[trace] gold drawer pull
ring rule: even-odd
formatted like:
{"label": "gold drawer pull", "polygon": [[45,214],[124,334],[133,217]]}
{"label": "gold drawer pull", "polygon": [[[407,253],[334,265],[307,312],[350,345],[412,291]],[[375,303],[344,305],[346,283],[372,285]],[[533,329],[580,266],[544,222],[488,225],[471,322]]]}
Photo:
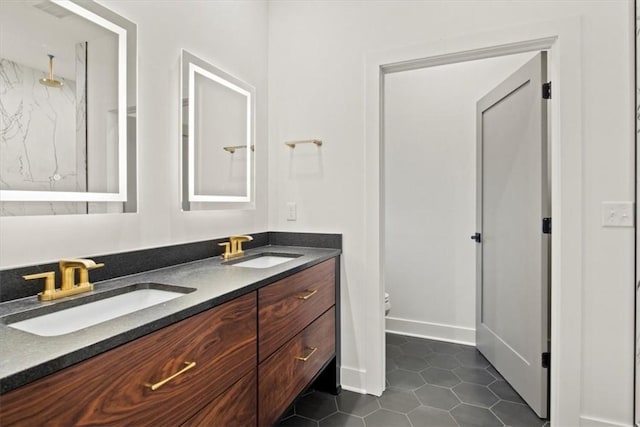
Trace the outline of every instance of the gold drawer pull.
{"label": "gold drawer pull", "polygon": [[154,384],[150,384],[148,383],[144,385],[154,391],[158,389],[168,382],[187,371],[196,366],[196,362],[195,361],[193,362],[183,362],[186,366],[182,369],[169,377],[161,381]]}
{"label": "gold drawer pull", "polygon": [[318,348],[316,347],[307,347],[305,348],[311,350],[311,352],[306,356],[305,357],[301,356],[298,356],[294,359],[299,360],[305,362],[316,352]]}
{"label": "gold drawer pull", "polygon": [[316,290],[311,291],[307,290],[306,292],[310,292],[308,294],[303,296],[304,295],[298,295],[297,298],[299,299],[306,300],[310,298],[312,296],[318,292],[317,288]]}

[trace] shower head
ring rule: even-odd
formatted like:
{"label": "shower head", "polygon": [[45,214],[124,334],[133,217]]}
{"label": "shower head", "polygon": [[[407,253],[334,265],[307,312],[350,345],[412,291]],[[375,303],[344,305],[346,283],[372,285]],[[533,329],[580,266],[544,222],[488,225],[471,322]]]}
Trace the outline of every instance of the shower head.
{"label": "shower head", "polygon": [[41,78],[39,81],[40,84],[50,87],[54,87],[58,88],[63,86],[65,84],[64,83],[58,80],[54,79],[53,74],[53,63],[54,55],[49,54],[49,77],[47,78]]}

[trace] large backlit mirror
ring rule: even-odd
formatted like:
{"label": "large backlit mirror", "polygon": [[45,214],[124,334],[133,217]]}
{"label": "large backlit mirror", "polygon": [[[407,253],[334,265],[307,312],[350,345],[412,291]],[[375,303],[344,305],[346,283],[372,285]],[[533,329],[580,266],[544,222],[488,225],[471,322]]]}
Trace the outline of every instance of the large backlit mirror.
{"label": "large backlit mirror", "polygon": [[183,49],[181,61],[182,84],[181,88],[182,112],[181,116],[183,181],[182,182],[182,205],[184,210],[219,209],[244,209],[254,207],[253,191],[255,142],[254,130],[255,110],[255,89],[250,85],[188,52]]}
{"label": "large backlit mirror", "polygon": [[25,215],[131,212],[136,210],[136,25],[93,1],[24,0],[20,1],[0,1],[0,106],[2,113],[2,138],[0,146],[0,215]]}

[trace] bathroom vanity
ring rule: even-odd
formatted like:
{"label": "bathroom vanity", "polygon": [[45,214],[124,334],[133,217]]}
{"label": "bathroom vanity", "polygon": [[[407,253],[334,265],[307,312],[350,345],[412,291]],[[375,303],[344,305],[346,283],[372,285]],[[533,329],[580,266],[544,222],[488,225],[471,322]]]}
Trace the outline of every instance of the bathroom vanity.
{"label": "bathroom vanity", "polygon": [[[279,246],[267,246],[248,251],[244,258],[225,262],[216,257],[97,283],[94,293],[109,292],[137,283],[158,283],[195,289],[175,299],[77,331],[57,336],[39,336],[10,327],[10,323],[43,304],[29,298],[0,304],[0,339],[3,343],[1,370],[3,392],[0,396],[0,417],[3,425],[174,425],[267,426],[276,423],[298,395],[314,382],[316,387],[335,393],[339,392],[339,249]],[[273,266],[253,268],[234,265],[244,260],[273,255],[289,255],[288,261]]]}

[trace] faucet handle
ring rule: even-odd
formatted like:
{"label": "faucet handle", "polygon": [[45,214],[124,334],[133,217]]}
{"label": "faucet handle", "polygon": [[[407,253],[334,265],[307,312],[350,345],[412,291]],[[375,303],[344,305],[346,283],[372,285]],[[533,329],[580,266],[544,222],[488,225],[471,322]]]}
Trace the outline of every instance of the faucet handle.
{"label": "faucet handle", "polygon": [[219,243],[218,245],[225,248],[223,255],[222,253],[222,257],[223,259],[227,259],[230,257],[231,253],[231,242],[222,242],[224,243]]}
{"label": "faucet handle", "polygon": [[49,271],[51,272],[37,273],[23,276],[23,279],[28,280],[32,280],[41,278],[45,278],[45,286],[44,291],[38,294],[40,300],[48,300],[52,299],[51,297],[55,292],[55,271]]}
{"label": "faucet handle", "polygon": [[106,265],[103,263],[94,263],[94,265],[92,266],[87,267],[87,270],[91,270],[103,267]]}

